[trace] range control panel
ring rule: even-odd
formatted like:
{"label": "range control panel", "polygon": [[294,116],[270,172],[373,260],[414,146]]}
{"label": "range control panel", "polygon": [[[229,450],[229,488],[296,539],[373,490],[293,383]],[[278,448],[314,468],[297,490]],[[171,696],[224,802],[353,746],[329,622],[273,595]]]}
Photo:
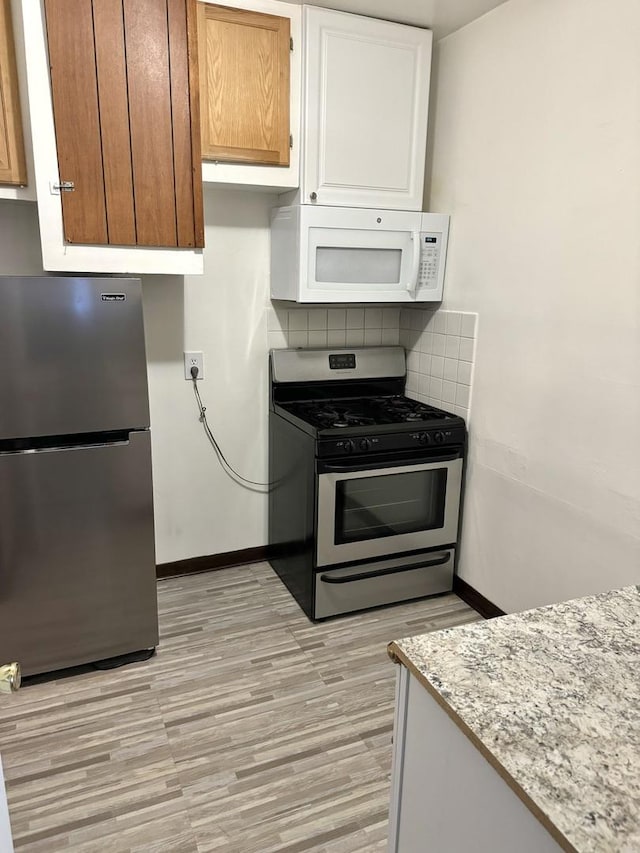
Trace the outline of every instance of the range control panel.
{"label": "range control panel", "polygon": [[363,436],[345,437],[338,439],[320,439],[317,444],[318,450],[318,457],[323,458],[375,453],[381,453],[397,450],[424,449],[429,448],[435,450],[439,448],[446,448],[454,445],[459,446],[464,444],[466,431],[464,426],[452,426],[440,428],[419,429],[409,432]]}
{"label": "range control panel", "polygon": [[418,288],[433,288],[437,287],[440,266],[441,254],[442,234],[437,232],[422,232],[420,236],[421,238],[421,246],[420,261],[417,284]]}
{"label": "range control panel", "polygon": [[329,367],[331,370],[356,369],[356,357],[355,353],[338,353],[329,355]]}

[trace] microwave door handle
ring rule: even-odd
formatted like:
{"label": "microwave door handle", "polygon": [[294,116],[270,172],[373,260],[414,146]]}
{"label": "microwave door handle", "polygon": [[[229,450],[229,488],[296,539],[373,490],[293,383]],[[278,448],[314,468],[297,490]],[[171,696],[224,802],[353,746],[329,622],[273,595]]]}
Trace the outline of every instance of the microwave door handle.
{"label": "microwave door handle", "polygon": [[413,250],[411,266],[408,282],[406,288],[409,293],[415,298],[417,288],[421,249],[421,232],[415,231],[410,235],[413,242]]}

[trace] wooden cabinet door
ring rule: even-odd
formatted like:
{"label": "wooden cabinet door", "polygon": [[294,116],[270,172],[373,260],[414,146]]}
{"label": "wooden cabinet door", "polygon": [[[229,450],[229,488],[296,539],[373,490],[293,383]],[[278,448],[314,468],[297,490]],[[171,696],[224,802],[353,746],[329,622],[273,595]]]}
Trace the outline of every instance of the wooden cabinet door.
{"label": "wooden cabinet door", "polygon": [[304,158],[301,199],[302,203],[422,210],[432,33],[427,30],[315,7],[304,7],[305,73]]}
{"label": "wooden cabinet door", "polygon": [[194,0],[45,0],[52,96],[60,181],[74,183],[72,191],[61,193],[65,241],[80,244],[191,248],[204,246],[199,116],[196,13]]}
{"label": "wooden cabinet door", "polygon": [[10,0],[0,0],[0,184],[26,185],[27,178],[19,98],[17,73],[12,28]]}
{"label": "wooden cabinet door", "polygon": [[290,22],[288,18],[204,3],[198,3],[202,145],[202,159],[222,161],[288,166],[290,150],[289,96],[290,74]]}

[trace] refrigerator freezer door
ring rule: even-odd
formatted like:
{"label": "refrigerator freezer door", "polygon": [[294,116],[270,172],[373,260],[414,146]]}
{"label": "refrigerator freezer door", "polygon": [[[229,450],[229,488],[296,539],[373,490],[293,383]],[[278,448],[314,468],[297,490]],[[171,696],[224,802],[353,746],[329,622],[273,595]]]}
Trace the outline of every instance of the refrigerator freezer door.
{"label": "refrigerator freezer door", "polygon": [[140,281],[130,279],[100,278],[18,278],[0,277],[0,440],[51,435],[59,435],[147,427],[149,423],[146,365]]}
{"label": "refrigerator freezer door", "polygon": [[136,432],[123,444],[0,455],[0,649],[4,660],[18,660],[25,675],[71,666],[156,646],[158,635],[149,432]]}

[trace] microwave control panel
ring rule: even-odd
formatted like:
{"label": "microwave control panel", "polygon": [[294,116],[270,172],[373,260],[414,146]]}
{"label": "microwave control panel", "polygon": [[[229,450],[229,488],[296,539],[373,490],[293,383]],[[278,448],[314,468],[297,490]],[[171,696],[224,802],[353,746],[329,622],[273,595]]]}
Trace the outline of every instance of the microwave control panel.
{"label": "microwave control panel", "polygon": [[437,232],[421,232],[421,248],[417,287],[420,288],[433,288],[437,287],[440,262],[442,234]]}

